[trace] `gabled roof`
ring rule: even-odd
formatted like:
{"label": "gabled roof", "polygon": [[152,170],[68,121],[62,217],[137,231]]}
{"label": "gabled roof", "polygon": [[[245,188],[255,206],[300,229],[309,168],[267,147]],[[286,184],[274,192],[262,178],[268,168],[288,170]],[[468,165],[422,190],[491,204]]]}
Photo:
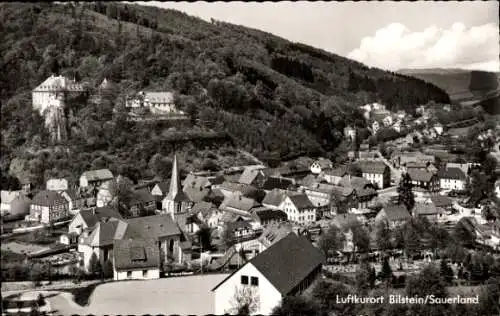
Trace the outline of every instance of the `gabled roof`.
{"label": "gabled roof", "polygon": [[357,189],[361,188],[365,188],[366,186],[371,185],[371,182],[365,178],[347,175],[346,175],[339,181],[339,185],[345,187],[349,187]]}
{"label": "gabled roof", "polygon": [[332,168],[333,164],[331,161],[331,160],[324,158],[320,158],[313,162],[313,165],[319,165],[320,168],[325,169]]}
{"label": "gabled roof", "polygon": [[430,198],[433,204],[437,207],[447,207],[452,205],[452,200],[445,196],[437,195],[435,196],[431,196]]}
{"label": "gabled roof", "polygon": [[127,230],[128,226],[126,222],[120,219],[114,218],[108,218],[110,219],[103,220],[96,223],[89,236],[85,238],[84,243],[90,246],[95,247],[99,247],[108,246],[113,244],[114,240],[118,239],[122,239],[124,235]]}
{"label": "gabled roof", "polygon": [[412,168],[411,167],[408,171],[408,173],[413,181],[429,182],[432,178],[434,175],[434,173],[424,170]]}
{"label": "gabled roof", "polygon": [[49,179],[46,184],[46,188],[47,190],[56,191],[63,191],[68,189],[68,182],[66,179],[62,178],[60,179]]}
{"label": "gabled roof", "polygon": [[[287,236],[272,245],[267,249],[256,256],[237,271],[243,268],[248,264],[252,264],[282,295],[287,295],[315,269],[324,263],[325,259],[321,251],[313,246],[306,238],[297,236],[295,233],[289,233]],[[211,290],[213,291],[216,289],[235,273],[233,273]]]}
{"label": "gabled roof", "polygon": [[307,187],[309,187],[316,183],[318,181],[316,176],[312,174],[309,174],[300,181],[301,185]]}
{"label": "gabled roof", "polygon": [[380,212],[384,211],[389,221],[396,221],[407,220],[411,218],[411,216],[407,209],[404,205],[386,205]]}
{"label": "gabled roof", "polygon": [[374,196],[378,194],[376,190],[370,187],[369,188],[361,189],[356,189],[356,195],[357,197]]}
{"label": "gabled roof", "polygon": [[1,203],[6,204],[10,204],[14,199],[22,194],[22,191],[18,190],[19,191],[12,191],[2,190],[0,193],[0,195]]}
{"label": "gabled roof", "polygon": [[144,94],[144,99],[148,99],[150,102],[167,103],[174,103],[174,97],[172,92],[151,92],[145,91]]}
{"label": "gabled roof", "polygon": [[206,216],[211,210],[215,209],[215,207],[212,203],[204,201],[200,201],[200,202],[195,203],[191,209],[191,212],[194,213],[200,213],[204,216]]}
{"label": "gabled roof", "polygon": [[289,233],[293,232],[293,226],[291,223],[283,222],[282,223],[274,224],[267,226],[259,237],[258,239],[262,244],[266,248],[270,247],[273,244],[286,237]]}
{"label": "gabled roof", "polygon": [[168,193],[169,188],[170,184],[170,180],[165,180],[167,181],[162,181],[156,184],[155,186],[159,186],[158,187],[164,196]]}
{"label": "gabled roof", "polygon": [[157,240],[160,238],[169,236],[180,235],[181,233],[179,228],[173,220],[171,216],[167,215],[154,215],[152,216],[140,217],[127,220],[128,228],[124,238],[151,238]]}
{"label": "gabled roof", "polygon": [[248,212],[253,208],[260,205],[258,202],[253,199],[242,196],[229,196],[231,197],[226,197],[220,206],[220,210],[233,209]]}
{"label": "gabled roof", "polygon": [[114,263],[114,268],[117,270],[144,269],[149,268],[160,268],[160,255],[154,239],[124,239],[122,240],[115,240],[113,249]]}
{"label": "gabled roof", "polygon": [[449,167],[451,168],[443,168],[438,171],[438,177],[441,179],[447,179],[462,180],[466,180],[466,175],[461,169],[453,167]]}
{"label": "gabled roof", "polygon": [[288,189],[294,183],[289,179],[273,177],[269,177],[264,183],[262,187],[263,191],[264,190],[283,189],[284,190]]}
{"label": "gabled roof", "polygon": [[245,168],[238,181],[239,183],[251,185],[255,180],[260,173],[260,171],[259,169],[249,168]]}
{"label": "gabled roof", "polygon": [[122,219],[121,215],[118,211],[111,207],[106,206],[104,207],[100,207],[92,209],[81,210],[79,213],[81,217],[87,226],[88,227],[92,227],[98,222],[102,219],[107,218],[113,218]]}
{"label": "gabled roof", "polygon": [[49,207],[64,204],[68,204],[68,201],[60,194],[54,191],[50,191],[44,190],[36,194],[32,201],[32,204],[35,205],[41,206],[45,206]]}
{"label": "gabled roof", "polygon": [[362,172],[362,173],[377,174],[383,174],[389,167],[386,165],[381,161],[362,161],[358,164]]}
{"label": "gabled roof", "polygon": [[250,221],[246,220],[241,220],[243,221],[236,221],[226,222],[226,228],[231,231],[244,229],[248,229],[248,230],[252,229],[252,225],[251,225]]}
{"label": "gabled roof", "polygon": [[83,172],[82,177],[84,176],[86,177],[88,181],[100,181],[109,180],[113,179],[113,175],[109,169],[100,169],[96,170],[92,170]]}
{"label": "gabled roof", "polygon": [[347,169],[345,166],[341,166],[334,169],[331,169],[323,171],[324,175],[340,177],[342,177],[347,173]]}
{"label": "gabled roof", "polygon": [[84,91],[83,85],[67,78],[64,76],[56,76],[52,75],[43,82],[33,90],[33,92],[50,91]]}
{"label": "gabled roof", "polygon": [[440,212],[434,204],[428,204],[420,203],[416,203],[414,208],[413,211],[413,212],[416,216],[421,215],[435,215],[440,214]]}
{"label": "gabled roof", "polygon": [[306,194],[298,194],[296,195],[289,195],[288,197],[294,205],[298,210],[309,208],[314,208],[314,206]]}
{"label": "gabled roof", "polygon": [[184,188],[184,192],[188,198],[191,202],[200,202],[210,193],[210,189],[209,188],[197,187],[189,187],[189,186]]}
{"label": "gabled roof", "polygon": [[264,221],[276,219],[282,221],[280,220],[284,220],[288,219],[286,213],[280,210],[274,210],[266,209],[264,210],[259,210],[254,212],[254,214],[260,221]]}
{"label": "gabled roof", "polygon": [[266,195],[262,201],[262,204],[272,205],[277,207],[283,202],[286,197],[286,192],[283,190],[278,189],[274,189],[269,192]]}

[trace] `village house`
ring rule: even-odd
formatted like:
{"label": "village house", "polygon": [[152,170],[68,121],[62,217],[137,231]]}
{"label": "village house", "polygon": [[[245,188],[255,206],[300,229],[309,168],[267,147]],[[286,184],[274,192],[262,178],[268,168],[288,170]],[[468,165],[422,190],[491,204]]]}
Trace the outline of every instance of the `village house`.
{"label": "village house", "polygon": [[330,170],[328,170],[321,172],[318,178],[330,184],[337,185],[338,185],[342,178],[344,176],[348,173],[345,166],[343,166]]}
{"label": "village house", "polygon": [[423,154],[420,152],[401,152],[395,151],[391,156],[391,160],[396,167],[406,166],[407,163],[435,163],[435,157],[431,155],[427,155]]}
{"label": "village house", "polygon": [[272,245],[282,239],[286,237],[289,233],[293,232],[293,225],[288,222],[277,223],[271,224],[263,228],[261,235],[255,235],[255,238],[248,239],[235,244],[235,250],[239,251],[243,250],[251,255],[251,257],[247,255],[248,260],[252,259],[256,255],[266,250]]}
{"label": "village house", "polygon": [[317,159],[319,160],[314,161],[310,167],[311,172],[316,175],[321,173],[322,171],[333,168],[333,164],[329,159],[321,158]]}
{"label": "village house", "polygon": [[157,196],[164,198],[168,193],[170,185],[170,180],[166,180],[168,181],[161,181],[155,184],[156,185],[152,188],[151,193],[152,195]]}
{"label": "village house", "polygon": [[287,221],[287,217],[288,218],[286,213],[280,210],[274,210],[263,208],[262,209],[258,209],[252,212],[252,216],[253,218],[259,225],[260,226],[264,227],[270,225],[276,224]]}
{"label": "village house", "polygon": [[269,176],[270,172],[270,169],[263,168],[259,167],[246,167],[240,177],[238,181],[238,183],[255,186],[256,187],[262,187],[263,184]]}
{"label": "village house", "polygon": [[142,216],[147,215],[153,215],[157,209],[156,200],[154,196],[146,189],[141,189],[130,192],[132,193],[128,202],[128,209],[132,217]]}
{"label": "village house", "polygon": [[382,120],[382,124],[383,123],[385,127],[390,127],[393,123],[393,117],[390,115],[385,116]]}
{"label": "village house", "polygon": [[[31,199],[26,196],[20,191],[2,191],[2,209],[0,215],[4,222],[16,220],[21,220],[25,218],[30,212]],[[20,192],[23,194],[8,194],[9,192]]]}
{"label": "village house", "polygon": [[301,225],[308,225],[316,221],[316,207],[312,203],[306,194],[300,194],[296,195],[291,195],[287,196],[280,206],[279,209],[286,213],[289,221],[297,223]]}
{"label": "village house", "polygon": [[340,180],[339,185],[340,186],[348,188],[361,189],[365,189],[369,187],[374,188],[374,186],[371,181],[362,177],[351,176],[350,174],[347,174]]}
{"label": "village house", "polygon": [[397,120],[392,126],[392,128],[398,132],[399,133],[401,132],[403,128],[403,124],[401,120]]}
{"label": "village house", "polygon": [[375,223],[386,222],[391,230],[392,229],[396,228],[404,224],[411,219],[411,216],[407,209],[404,205],[387,205],[381,209],[375,218]]}
{"label": "village house", "polygon": [[33,199],[30,208],[30,213],[27,220],[32,221],[40,222],[44,224],[48,224],[53,223],[59,220],[67,218],[69,214],[69,203],[63,196],[56,192],[44,190],[36,194]]}
{"label": "village house", "polygon": [[413,185],[413,189],[417,192],[422,192],[431,193],[439,191],[439,180],[436,174],[428,171],[415,169],[408,169],[408,173],[411,179]]}
{"label": "village house", "polygon": [[189,200],[193,203],[195,203],[203,201],[209,194],[211,190],[209,187],[193,186],[185,186],[183,190]]}
{"label": "village house", "polygon": [[357,215],[353,214],[349,214],[340,214],[334,217],[330,225],[337,227],[344,236],[343,241],[342,240],[343,245],[341,251],[345,253],[351,253],[355,251],[355,249],[353,229],[356,227],[361,227],[362,223],[359,219]]}
{"label": "village house", "polygon": [[363,189],[356,189],[355,191],[356,199],[358,203],[357,208],[360,209],[365,209],[374,206],[376,203],[376,198],[378,194],[376,190],[372,188],[367,188]]}
{"label": "village house", "polygon": [[68,201],[69,205],[69,210],[71,214],[75,214],[76,213],[83,208],[91,204],[78,189],[70,189],[59,193]]}
{"label": "village house", "polygon": [[0,195],[1,202],[1,206],[0,210],[2,216],[7,213],[9,213],[11,209],[11,202],[19,196],[24,195],[24,193],[20,190],[15,191],[1,190]]}
{"label": "village house", "polygon": [[438,210],[439,211],[444,214],[450,213],[452,212],[452,208],[453,202],[449,197],[440,195],[432,195],[426,202],[427,204],[431,204],[435,206]]}
{"label": "village house", "polygon": [[225,197],[242,196],[249,196],[253,195],[258,191],[255,187],[250,185],[232,182],[228,181],[225,181],[217,187],[218,191],[219,189]]}
{"label": "village house", "polygon": [[438,208],[433,204],[420,203],[416,203],[412,211],[413,213],[413,217],[418,218],[425,218],[429,221],[431,222],[435,222],[442,221],[445,214]]}
{"label": "village house", "polygon": [[438,175],[440,187],[443,190],[457,190],[461,191],[465,189],[467,181],[467,176],[462,170],[458,168],[451,167],[449,168],[443,168],[438,171]]}
{"label": "village house", "polygon": [[222,211],[234,212],[240,214],[248,216],[251,210],[261,205],[253,199],[241,196],[235,196],[233,197],[229,197],[225,198],[219,208]]}
{"label": "village house", "polygon": [[373,136],[374,135],[379,131],[381,127],[378,121],[374,121],[371,126],[372,132]]}
{"label": "village house", "polygon": [[134,279],[144,280],[149,279],[159,279],[161,267],[159,251],[158,250],[154,239],[124,239],[114,241],[113,262],[113,273],[115,281],[121,280]]}
{"label": "village house", "polygon": [[50,191],[55,191],[60,193],[69,189],[68,181],[66,179],[62,178],[60,179],[49,179],[46,184],[46,189]]}
{"label": "village house", "polygon": [[101,185],[101,184],[105,182],[113,179],[113,175],[110,170],[106,169],[101,169],[97,170],[93,170],[84,172],[81,176],[79,180],[79,184],[81,188],[93,187],[97,187]]}
{"label": "village house", "polygon": [[438,122],[439,123],[435,123],[433,127],[438,136],[442,135],[444,130],[443,125]]}
{"label": "village house", "polygon": [[252,306],[252,314],[271,314],[273,309],[280,304],[283,298],[287,296],[301,294],[319,277],[325,259],[321,251],[313,246],[305,237],[299,237],[292,232],[284,238],[275,243],[239,268],[220,283],[212,289],[215,299],[215,314],[237,313],[236,306],[233,306],[233,299],[238,291],[247,291],[251,295],[255,295],[256,306]]}
{"label": "village house", "polygon": [[68,229],[68,233],[72,233],[80,235],[85,231],[92,229],[95,225],[103,219],[109,218],[113,218],[122,219],[121,214],[115,209],[111,207],[107,206],[105,207],[95,207],[88,209],[82,210],[77,214],[73,218],[69,225]]}
{"label": "village house", "polygon": [[315,183],[308,187],[303,187],[302,189],[309,199],[313,205],[317,207],[321,207],[330,206],[333,200],[333,187],[334,186],[320,183]]}
{"label": "village house", "polygon": [[287,193],[287,191],[279,189],[274,189],[266,193],[266,195],[262,201],[262,205],[269,208],[274,210],[278,210],[281,203],[285,200]]}
{"label": "village house", "polygon": [[127,222],[117,218],[111,217],[112,218],[102,217],[94,226],[90,231],[83,231],[79,239],[78,246],[78,252],[80,253],[84,268],[86,271],[90,271],[91,267],[91,259],[95,253],[95,259],[103,265],[107,260],[111,260],[112,258],[113,243],[115,239],[122,239],[127,229]]}
{"label": "village house", "polygon": [[326,210],[321,215],[317,217],[322,218],[326,215],[335,215],[339,212],[339,208],[342,204],[343,211],[347,211],[357,206],[357,190],[351,187],[333,186],[332,185],[331,189],[333,193],[333,202],[330,208],[329,214]]}
{"label": "village house", "polygon": [[362,177],[374,184],[376,188],[381,189],[388,187],[390,184],[390,176],[391,178],[390,168],[386,164],[381,161],[364,161],[358,164],[360,168],[362,173]]}
{"label": "village house", "polygon": [[292,188],[294,185],[294,181],[290,179],[286,178],[276,177],[268,177],[262,185],[262,190],[263,190],[267,193],[275,189],[287,190]]}
{"label": "village house", "polygon": [[225,229],[231,232],[232,236],[234,236],[235,240],[236,241],[245,240],[254,236],[255,232],[254,227],[251,221],[247,220],[240,220],[236,221],[228,222],[225,224],[226,228]]}
{"label": "village house", "polygon": [[147,108],[152,111],[156,111],[158,110],[162,112],[172,113],[176,113],[183,114],[177,108],[174,101],[174,96],[172,92],[161,92],[140,91],[136,95],[131,97],[127,97],[126,104],[126,108]]}

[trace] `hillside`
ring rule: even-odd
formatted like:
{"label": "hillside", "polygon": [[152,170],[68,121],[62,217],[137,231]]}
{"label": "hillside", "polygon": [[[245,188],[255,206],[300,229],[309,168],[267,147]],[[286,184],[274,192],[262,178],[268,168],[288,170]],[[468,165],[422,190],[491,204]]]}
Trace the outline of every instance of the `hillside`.
{"label": "hillside", "polygon": [[[499,87],[500,73],[489,72],[458,69],[446,69],[404,69],[398,70],[398,72],[407,75],[413,76],[431,83],[445,90],[449,95],[453,102],[473,105],[483,100],[490,99],[500,90]],[[494,114],[488,106],[485,110],[490,113]]]}
{"label": "hillside", "polygon": [[[106,166],[135,180],[163,172],[174,150],[182,153],[185,168],[199,168],[211,161],[214,154],[225,156],[237,149],[245,149],[266,162],[304,155],[324,155],[339,158],[345,157],[347,147],[342,142],[342,130],[349,123],[364,129],[365,123],[357,107],[368,102],[381,101],[391,108],[412,111],[417,105],[429,102],[449,103],[449,97],[443,90],[421,80],[368,67],[343,57],[301,44],[290,42],[268,33],[217,21],[207,22],[176,11],[119,3],[98,2],[85,4],[23,3],[0,3],[1,61],[0,93],[2,121],[2,173],[15,169],[27,169],[33,181],[40,185],[49,177],[75,175],[86,169]],[[51,146],[41,117],[31,109],[31,90],[52,74],[61,74],[86,83],[92,96],[97,85],[106,77],[114,86],[96,103],[84,98],[70,100],[66,115],[69,140],[56,147]],[[191,127],[160,123],[150,124],[125,122],[123,110],[124,97],[139,90],[175,90],[177,105],[191,117]],[[10,163],[17,157],[15,168]]]}

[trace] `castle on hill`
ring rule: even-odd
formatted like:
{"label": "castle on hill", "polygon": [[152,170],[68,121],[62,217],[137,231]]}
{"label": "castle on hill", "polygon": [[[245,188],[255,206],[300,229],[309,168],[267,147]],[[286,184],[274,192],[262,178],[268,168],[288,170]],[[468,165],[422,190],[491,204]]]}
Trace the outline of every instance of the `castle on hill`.
{"label": "castle on hill", "polygon": [[52,75],[43,82],[32,91],[32,100],[33,108],[41,114],[48,108],[52,106],[59,108],[64,108],[67,94],[80,94],[86,91],[85,87],[81,83],[77,83],[76,80],[69,79],[64,76],[56,76]]}

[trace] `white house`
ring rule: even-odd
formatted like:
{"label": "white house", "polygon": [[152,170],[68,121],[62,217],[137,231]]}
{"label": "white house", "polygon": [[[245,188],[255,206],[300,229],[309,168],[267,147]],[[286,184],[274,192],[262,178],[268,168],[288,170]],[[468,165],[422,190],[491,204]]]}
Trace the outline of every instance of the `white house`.
{"label": "white house", "polygon": [[46,109],[52,105],[60,106],[64,106],[65,98],[68,93],[75,93],[79,94],[85,91],[85,89],[83,85],[67,78],[63,76],[56,76],[52,75],[43,82],[32,91],[32,101],[33,109],[39,111],[40,115]]}
{"label": "white house", "polygon": [[369,181],[377,187],[375,188],[382,189],[388,187],[390,184],[390,169],[384,162],[380,161],[362,161],[359,165],[362,173],[362,177]]}
{"label": "white house", "polygon": [[314,174],[319,174],[323,171],[329,169],[330,169],[333,167],[333,163],[328,159],[323,158],[319,158],[319,159],[313,162],[310,168],[311,172]]}
{"label": "white house", "polygon": [[64,218],[66,218],[69,214],[69,203],[63,196],[56,192],[44,190],[36,194],[32,201],[30,208],[30,214],[28,218],[29,221],[37,221],[46,224],[52,223]]}
{"label": "white house", "polygon": [[53,179],[49,179],[46,184],[46,189],[50,191],[62,192],[63,191],[68,190],[69,186],[68,187],[68,182],[66,179],[62,178],[58,179],[54,178]]}
{"label": "white house", "polygon": [[2,190],[1,193],[1,202],[0,211],[2,216],[7,213],[9,213],[11,209],[11,202],[23,193],[21,190],[17,191],[12,191]]}
{"label": "white house", "polygon": [[442,135],[443,131],[443,125],[439,123],[435,123],[433,127],[435,131],[437,134],[438,135]]}
{"label": "white house", "polygon": [[83,231],[93,228],[101,219],[110,218],[114,218],[121,219],[122,217],[118,211],[111,207],[95,207],[90,209],[82,210],[77,214],[73,218],[69,225],[68,229],[68,233],[74,233],[78,235],[82,234]]}
{"label": "white house", "polygon": [[388,115],[384,117],[382,121],[384,125],[384,126],[388,127],[392,125],[393,123],[393,119],[391,115]]}
{"label": "white house", "polygon": [[461,190],[459,191],[465,190],[467,179],[467,177],[461,169],[452,167],[450,168],[444,168],[438,171],[438,176],[441,190]]}
{"label": "white house", "polygon": [[150,279],[160,279],[160,255],[159,250],[154,240],[132,239],[124,239],[114,241],[113,262],[114,280],[118,280],[137,279],[141,280]]}
{"label": "white house", "polygon": [[380,125],[376,120],[374,123],[373,121],[372,128],[372,133],[375,135],[377,133],[381,126]]}
{"label": "white house", "polygon": [[250,305],[250,314],[254,315],[259,314],[269,315],[281,302],[284,297],[301,294],[319,277],[325,259],[321,251],[313,246],[308,240],[291,233],[249,261],[212,289],[215,297],[215,309],[214,314],[238,314],[238,307],[235,303],[239,297],[248,295],[253,299]]}
{"label": "white house", "polygon": [[285,200],[280,205],[279,209],[283,211],[287,214],[288,220],[294,222],[305,225],[313,223],[316,221],[316,207],[312,203],[306,194],[299,194],[295,195],[291,195],[287,196]]}
{"label": "white house", "polygon": [[113,179],[113,175],[110,170],[106,169],[100,169],[98,170],[93,170],[84,172],[81,176],[79,180],[80,187],[84,188],[90,186],[94,186],[96,187],[100,185],[106,181],[111,180]]}

